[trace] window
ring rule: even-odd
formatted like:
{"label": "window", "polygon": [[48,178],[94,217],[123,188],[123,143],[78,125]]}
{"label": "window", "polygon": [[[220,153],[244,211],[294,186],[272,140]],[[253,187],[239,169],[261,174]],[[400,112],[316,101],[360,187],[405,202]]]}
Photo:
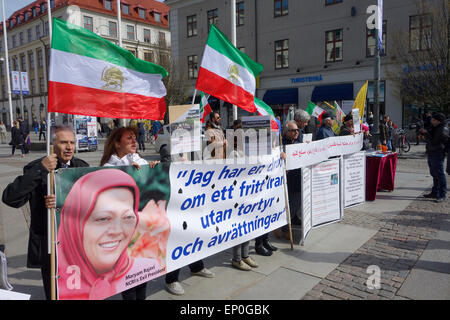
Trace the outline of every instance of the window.
{"label": "window", "polygon": [[285,40],[275,41],[275,69],[277,69],[288,68],[289,64],[288,60],[289,48],[289,41],[290,40],[286,39]]}
{"label": "window", "polygon": [[426,50],[431,48],[431,42],[432,20],[431,15],[427,14],[423,14],[425,15],[410,16],[409,34],[410,48],[411,51]]}
{"label": "window", "polygon": [[288,0],[274,0],[274,17],[278,17],[288,15]]}
{"label": "window", "polygon": [[27,70],[26,65],[26,55],[22,55],[20,58],[21,62],[21,71],[25,71]]}
{"label": "window", "polygon": [[44,23],[44,35],[47,36],[49,35],[49,25],[48,21]]}
{"label": "window", "polygon": [[24,36],[23,32],[20,32],[19,35],[19,41],[20,45],[23,45],[24,43]]}
{"label": "window", "polygon": [[41,77],[39,79],[40,92],[43,93],[45,92],[45,84],[44,79],[45,78]]}
{"label": "window", "polygon": [[192,15],[187,17],[187,37],[197,36],[197,26],[196,15]]}
{"label": "window", "polygon": [[15,57],[12,59],[13,71],[18,71],[18,62],[16,57]]}
{"label": "window", "polygon": [[123,4],[122,6],[122,10],[123,14],[129,15],[130,14],[129,11],[129,5]]}
{"label": "window", "polygon": [[37,13],[36,7],[33,7],[32,10],[32,17],[36,17]]}
{"label": "window", "polygon": [[16,35],[13,35],[12,38],[12,46],[14,49],[17,45],[16,39]]}
{"label": "window", "polygon": [[27,21],[28,21],[29,17],[29,15],[28,11],[24,13],[24,20]]}
{"label": "window", "polygon": [[149,51],[144,51],[144,60],[150,62],[154,62],[153,57],[153,52]]}
{"label": "window", "polygon": [[112,10],[112,0],[104,0],[104,6],[106,10]]}
{"label": "window", "polygon": [[325,0],[325,5],[330,5],[338,3],[342,3],[342,0]]}
{"label": "window", "polygon": [[45,12],[45,3],[43,3],[40,5],[41,13],[43,13]]}
{"label": "window", "polygon": [[32,30],[33,29],[29,28],[27,30],[27,41],[30,42],[33,40],[32,35]]}
{"label": "window", "polygon": [[38,65],[39,67],[43,67],[43,54],[42,50],[38,50],[37,52],[38,58]]}
{"label": "window", "polygon": [[237,3],[236,4],[236,26],[240,26],[244,25],[244,2],[242,1]]}
{"label": "window", "polygon": [[109,32],[109,36],[112,37],[116,38],[117,36],[117,23],[115,22],[110,21],[108,22]]}
{"label": "window", "polygon": [[337,30],[329,31],[326,32],[326,46],[325,44],[326,50],[326,62],[332,62],[339,61],[343,60],[343,32],[342,28]]}
{"label": "window", "polygon": [[[371,57],[375,56],[376,44],[376,29],[367,29],[366,34],[366,55],[367,57]],[[386,32],[387,22],[383,20],[383,24],[382,47],[382,52],[380,52],[381,56],[386,54]]]}
{"label": "window", "polygon": [[35,94],[36,92],[36,83],[35,79],[31,79],[31,94]]}
{"label": "window", "polygon": [[93,18],[88,16],[83,16],[83,27],[88,30],[92,32],[93,30]]}
{"label": "window", "polygon": [[151,33],[150,29],[144,29],[144,42],[149,43],[151,42]]}
{"label": "window", "polygon": [[191,79],[196,79],[198,76],[198,68],[197,59],[197,55],[190,55],[192,56],[188,56],[188,78]]}
{"label": "window", "polygon": [[157,22],[161,22],[161,14],[156,12],[154,12],[154,20]]}
{"label": "window", "polygon": [[40,25],[36,25],[35,32],[36,30],[36,39],[39,39],[40,37]]}
{"label": "window", "polygon": [[12,18],[9,22],[10,29],[11,28],[14,26],[14,21]]}
{"label": "window", "polygon": [[166,42],[165,33],[163,32],[159,32],[159,46],[162,48],[166,48],[167,46]]}
{"label": "window", "polygon": [[34,68],[34,54],[32,51],[30,54],[29,52],[28,58],[29,62],[29,66],[30,70],[33,70]]}
{"label": "window", "polygon": [[54,0],[50,0],[50,7],[53,8],[54,8]]}
{"label": "window", "polygon": [[127,25],[127,39],[130,40],[134,40],[135,38],[134,30],[134,26]]}
{"label": "window", "polygon": [[139,16],[141,19],[145,19],[145,10],[141,8],[138,8]]}
{"label": "window", "polygon": [[218,19],[218,9],[215,9],[207,11],[207,18],[208,32],[209,30],[211,25],[213,24],[217,25]]}
{"label": "window", "polygon": [[17,24],[20,24],[21,22],[21,17],[22,16],[18,15],[16,20]]}
{"label": "window", "polygon": [[166,53],[162,53],[162,51],[159,55],[159,64],[163,66],[168,67],[169,65],[169,55]]}

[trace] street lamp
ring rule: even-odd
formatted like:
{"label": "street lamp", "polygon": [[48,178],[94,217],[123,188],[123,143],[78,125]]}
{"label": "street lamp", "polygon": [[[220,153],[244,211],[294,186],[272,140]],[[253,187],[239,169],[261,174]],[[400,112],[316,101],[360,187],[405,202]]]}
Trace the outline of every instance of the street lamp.
{"label": "street lamp", "polygon": [[3,58],[6,64],[6,74],[7,78],[8,94],[9,105],[10,113],[10,119],[11,123],[10,124],[12,128],[13,122],[12,102],[11,93],[11,88],[9,70],[8,46],[7,43],[7,28],[5,18],[5,7],[4,0],[2,0],[2,6],[3,30],[4,42],[5,54],[5,58]]}

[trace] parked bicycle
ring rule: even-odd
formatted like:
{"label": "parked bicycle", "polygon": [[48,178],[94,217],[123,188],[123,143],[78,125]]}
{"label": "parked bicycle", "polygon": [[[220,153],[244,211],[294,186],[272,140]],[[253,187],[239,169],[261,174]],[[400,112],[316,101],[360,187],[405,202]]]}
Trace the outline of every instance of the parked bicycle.
{"label": "parked bicycle", "polygon": [[397,147],[400,154],[409,152],[411,147],[409,140],[408,140],[406,131],[403,129],[398,129],[397,132],[398,137],[397,142]]}

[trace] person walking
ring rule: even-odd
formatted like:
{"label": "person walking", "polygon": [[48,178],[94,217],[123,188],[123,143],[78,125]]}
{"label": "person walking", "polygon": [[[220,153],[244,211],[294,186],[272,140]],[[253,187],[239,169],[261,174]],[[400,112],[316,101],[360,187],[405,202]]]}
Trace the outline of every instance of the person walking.
{"label": "person walking", "polygon": [[7,132],[6,127],[3,121],[0,121],[0,135],[1,143],[4,144],[6,143],[6,134]]}
{"label": "person walking", "polygon": [[43,139],[46,140],[46,131],[47,129],[46,122],[45,120],[41,120],[40,126],[39,137],[39,141],[41,141],[41,137],[43,136]]}
{"label": "person walking", "polygon": [[10,143],[12,147],[12,152],[10,157],[14,157],[15,149],[20,147],[21,151],[21,157],[23,158],[25,153],[24,146],[25,143],[24,138],[21,131],[19,127],[19,123],[18,121],[14,121],[11,130],[11,141]]}
{"label": "person walking", "polygon": [[433,177],[433,186],[431,192],[423,196],[426,198],[434,198],[437,203],[445,201],[447,189],[447,184],[444,169],[445,152],[448,147],[449,139],[449,130],[446,124],[445,116],[441,113],[433,113],[431,120],[430,120],[432,127],[429,131],[424,128],[420,131],[426,143],[426,151],[428,158],[428,164],[431,176]]}
{"label": "person walking", "polygon": [[138,134],[138,138],[137,136],[139,150],[144,151],[145,151],[145,137],[146,131],[144,125],[145,124],[141,121],[140,120],[137,124]]}
{"label": "person walking", "polygon": [[40,268],[46,297],[47,299],[51,299],[51,269],[50,256],[48,255],[47,208],[54,208],[56,204],[56,199],[55,195],[47,196],[47,176],[50,171],[64,167],[88,167],[89,165],[83,160],[74,157],[75,145],[75,136],[71,128],[67,126],[54,127],[54,133],[52,141],[54,148],[54,154],[40,158],[29,163],[23,168],[23,175],[19,176],[3,190],[2,201],[7,205],[14,208],[20,208],[28,202],[30,207],[31,215],[29,234],[27,258],[27,268]]}

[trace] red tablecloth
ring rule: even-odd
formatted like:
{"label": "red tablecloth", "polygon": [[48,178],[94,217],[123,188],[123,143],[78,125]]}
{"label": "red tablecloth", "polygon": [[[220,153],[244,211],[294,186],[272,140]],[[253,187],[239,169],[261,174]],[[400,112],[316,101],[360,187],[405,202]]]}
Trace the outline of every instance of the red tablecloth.
{"label": "red tablecloth", "polygon": [[370,155],[370,154],[366,156],[366,201],[374,201],[376,198],[376,194],[377,190],[383,190],[394,191],[395,176],[397,159],[397,153],[390,153],[382,156],[378,155]]}

